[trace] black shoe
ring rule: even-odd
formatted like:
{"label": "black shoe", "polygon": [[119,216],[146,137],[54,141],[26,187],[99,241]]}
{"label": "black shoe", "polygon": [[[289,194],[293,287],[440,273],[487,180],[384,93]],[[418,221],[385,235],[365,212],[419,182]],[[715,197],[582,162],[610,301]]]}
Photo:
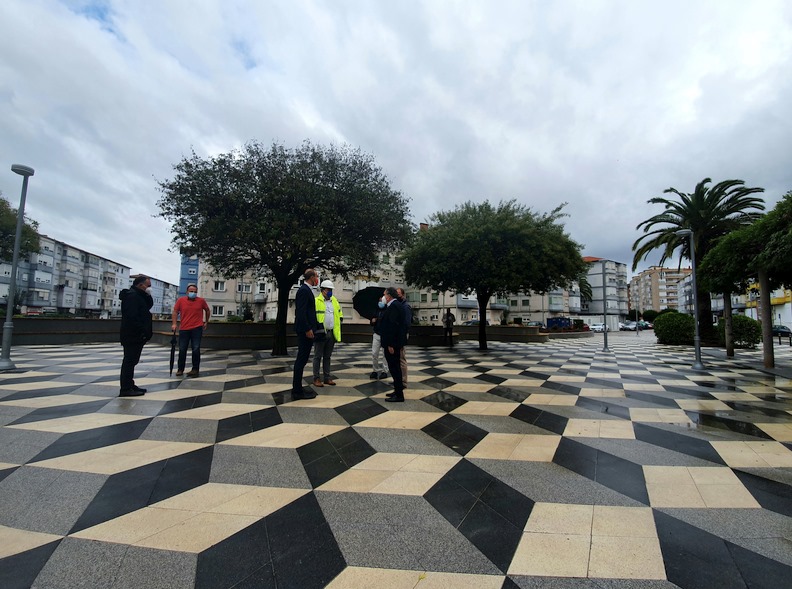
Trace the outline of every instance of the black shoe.
{"label": "black shoe", "polygon": [[129,389],[125,390],[120,390],[119,397],[134,397],[141,396],[145,393],[144,392],[134,389]]}
{"label": "black shoe", "polygon": [[398,395],[394,394],[393,396],[388,396],[390,397],[386,398],[386,402],[404,402],[405,400],[403,394]]}
{"label": "black shoe", "polygon": [[388,378],[388,376],[387,372],[381,372],[379,375],[379,379],[384,379]]}
{"label": "black shoe", "polygon": [[377,379],[378,377],[378,373],[375,371],[373,371],[370,375],[370,379]]}
{"label": "black shoe", "polygon": [[134,385],[133,386],[132,390],[136,392],[142,393],[146,393],[147,391],[147,389],[138,387],[139,386]]}
{"label": "black shoe", "polygon": [[395,396],[396,395],[395,390],[394,392],[388,393],[387,392],[386,397],[390,398],[391,397]]}
{"label": "black shoe", "polygon": [[299,392],[292,392],[291,396],[292,400],[299,400],[312,399],[317,397],[316,393],[312,391],[303,390]]}

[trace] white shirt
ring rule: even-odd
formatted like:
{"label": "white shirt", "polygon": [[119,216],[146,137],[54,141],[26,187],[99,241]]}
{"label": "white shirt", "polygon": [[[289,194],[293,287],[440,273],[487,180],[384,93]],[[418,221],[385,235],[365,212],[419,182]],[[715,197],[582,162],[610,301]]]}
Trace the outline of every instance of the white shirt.
{"label": "white shirt", "polygon": [[327,331],[331,331],[334,327],[334,307],[332,299],[325,299],[325,307],[324,326]]}

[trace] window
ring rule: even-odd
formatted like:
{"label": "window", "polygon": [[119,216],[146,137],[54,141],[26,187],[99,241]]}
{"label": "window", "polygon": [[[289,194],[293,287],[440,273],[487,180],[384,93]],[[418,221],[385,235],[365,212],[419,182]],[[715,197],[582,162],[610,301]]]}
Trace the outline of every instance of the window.
{"label": "window", "polygon": [[238,284],[237,285],[237,292],[250,293],[252,292],[252,285],[248,283],[240,283]]}
{"label": "window", "polygon": [[512,307],[517,307],[519,301],[515,299],[513,299],[509,301],[509,305]]}
{"label": "window", "polygon": [[435,321],[439,319],[439,316],[435,314],[434,315],[430,315],[430,321]]}
{"label": "window", "polygon": [[214,281],[214,285],[213,290],[217,292],[225,292],[226,288],[225,281]]}
{"label": "window", "polygon": [[390,256],[387,254],[383,254],[381,259],[381,263],[386,264],[390,263]]}
{"label": "window", "polygon": [[433,292],[431,298],[432,302],[437,302],[439,299],[439,293]]}
{"label": "window", "polygon": [[421,296],[421,302],[427,302],[428,298],[428,295],[424,293],[422,293]]}
{"label": "window", "polygon": [[225,314],[224,305],[213,305],[212,308],[212,315],[215,316],[222,316]]}
{"label": "window", "polygon": [[195,268],[188,268],[188,275],[196,275],[197,273],[197,269]]}
{"label": "window", "polygon": [[527,307],[531,306],[530,305],[530,300],[528,299],[523,299],[522,302],[522,306]]}

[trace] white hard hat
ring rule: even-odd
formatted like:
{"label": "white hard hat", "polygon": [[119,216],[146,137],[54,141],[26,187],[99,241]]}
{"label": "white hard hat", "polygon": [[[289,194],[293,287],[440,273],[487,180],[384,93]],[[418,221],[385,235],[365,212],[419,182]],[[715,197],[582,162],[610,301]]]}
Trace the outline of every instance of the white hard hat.
{"label": "white hard hat", "polygon": [[330,289],[332,290],[334,288],[333,283],[329,280],[324,280],[323,282],[322,280],[320,287],[323,288]]}

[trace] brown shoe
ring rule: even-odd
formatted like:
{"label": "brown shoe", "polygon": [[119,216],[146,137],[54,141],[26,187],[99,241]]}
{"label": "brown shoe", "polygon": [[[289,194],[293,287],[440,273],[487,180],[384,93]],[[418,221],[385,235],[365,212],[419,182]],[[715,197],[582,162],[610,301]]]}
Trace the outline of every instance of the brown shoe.
{"label": "brown shoe", "polygon": [[321,380],[322,379],[316,378],[313,381],[313,385],[318,387],[322,387],[324,386]]}
{"label": "brown shoe", "polygon": [[323,383],[331,386],[335,386],[337,384],[331,379],[325,379]]}
{"label": "brown shoe", "polygon": [[187,373],[187,377],[198,377],[199,375],[199,371],[194,369],[192,370],[191,370]]}
{"label": "brown shoe", "polygon": [[184,375],[184,371],[182,370],[177,370],[176,375],[178,377],[182,377]]}

